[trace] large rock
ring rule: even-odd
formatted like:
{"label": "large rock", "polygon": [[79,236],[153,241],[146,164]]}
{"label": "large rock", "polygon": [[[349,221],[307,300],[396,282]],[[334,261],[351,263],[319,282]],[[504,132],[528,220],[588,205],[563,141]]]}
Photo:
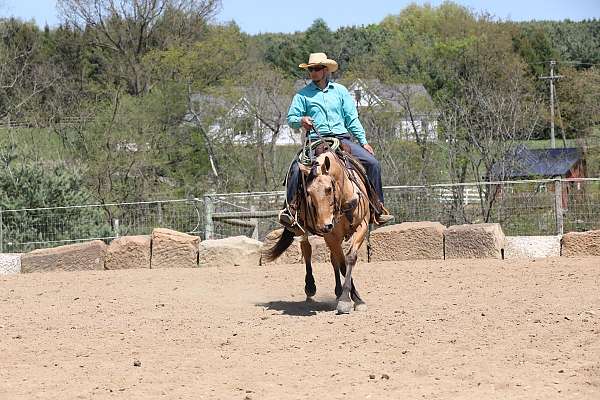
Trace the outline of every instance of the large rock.
{"label": "large rock", "polygon": [[600,256],[600,230],[591,230],[593,231],[581,232],[571,232],[563,235],[561,242],[561,255],[569,257],[586,256]]}
{"label": "large rock", "polygon": [[36,272],[59,271],[100,270],[104,269],[106,249],[106,244],[99,240],[87,242],[74,244],[52,248],[35,250],[29,253],[22,254],[21,259],[21,272],[26,273]]}
{"label": "large rock", "polygon": [[438,222],[428,222],[406,222],[380,228],[371,232],[370,245],[371,243],[370,258],[370,262],[385,261],[415,260],[417,259],[444,259],[444,234],[445,226]]}
{"label": "large rock", "polygon": [[[300,244],[300,237],[297,237],[287,250],[278,258],[270,263],[277,264],[291,264],[302,263],[302,254]],[[283,227],[272,231],[266,236],[262,247],[262,251],[270,248],[275,245],[275,244],[283,232]],[[260,264],[263,265],[268,264],[263,256],[261,256]]]}
{"label": "large rock", "polygon": [[444,234],[445,238],[445,259],[468,258],[503,258],[505,243],[505,236],[499,224],[495,223],[488,223],[486,224],[474,224],[458,225],[452,226],[446,229]]}
{"label": "large rock", "polygon": [[0,275],[3,275],[19,273],[21,272],[21,254],[15,253],[4,253],[0,255]]}
{"label": "large rock", "polygon": [[236,236],[223,239],[201,241],[199,247],[199,254],[198,258],[200,266],[215,266],[220,267],[248,265],[249,266],[258,266],[260,262],[262,242],[243,236]]}
{"label": "large rock", "polygon": [[113,240],[108,247],[106,256],[105,267],[108,270],[140,268],[151,268],[151,239],[150,235],[141,235],[139,236],[124,236]]}
{"label": "large rock", "polygon": [[155,228],[152,233],[152,245],[151,268],[190,268],[197,267],[199,237],[164,228]]}
{"label": "large rock", "polygon": [[[330,263],[330,251],[325,241],[322,237],[316,236],[309,236],[309,243],[311,244],[312,252],[311,259],[312,263]],[[357,262],[368,262],[367,242],[366,237],[358,251],[358,255]],[[346,241],[342,243],[342,247],[345,254],[350,247],[350,241]]]}
{"label": "large rock", "polygon": [[506,243],[504,255],[505,259],[514,259],[523,258],[528,259],[560,256],[560,236],[515,236],[513,237],[506,237]]}

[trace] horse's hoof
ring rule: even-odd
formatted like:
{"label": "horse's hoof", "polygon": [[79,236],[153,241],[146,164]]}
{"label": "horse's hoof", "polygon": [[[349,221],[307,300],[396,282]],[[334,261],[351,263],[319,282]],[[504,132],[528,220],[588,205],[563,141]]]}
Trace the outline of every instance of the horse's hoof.
{"label": "horse's hoof", "polygon": [[305,287],[305,293],[308,298],[313,297],[316,293],[316,287],[314,286],[310,287]]}
{"label": "horse's hoof", "polygon": [[355,303],[354,308],[355,311],[363,312],[367,311],[367,304],[363,302],[361,303]]}
{"label": "horse's hoof", "polygon": [[348,314],[351,312],[352,308],[352,302],[350,301],[339,301],[336,308],[337,312],[337,314]]}
{"label": "horse's hoof", "polygon": [[308,296],[307,295],[306,302],[309,303],[314,303],[315,301],[312,297]]}

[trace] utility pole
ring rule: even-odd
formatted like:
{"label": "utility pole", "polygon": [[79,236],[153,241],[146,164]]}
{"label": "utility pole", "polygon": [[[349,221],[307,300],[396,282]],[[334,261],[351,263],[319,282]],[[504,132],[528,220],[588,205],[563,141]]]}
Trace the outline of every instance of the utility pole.
{"label": "utility pole", "polygon": [[550,62],[550,76],[541,76],[540,79],[549,80],[550,84],[550,103],[551,121],[550,119],[551,127],[551,147],[556,148],[555,132],[554,125],[554,91],[555,93],[554,85],[554,81],[563,77],[562,75],[554,75],[554,68],[556,64],[556,61],[552,60]]}

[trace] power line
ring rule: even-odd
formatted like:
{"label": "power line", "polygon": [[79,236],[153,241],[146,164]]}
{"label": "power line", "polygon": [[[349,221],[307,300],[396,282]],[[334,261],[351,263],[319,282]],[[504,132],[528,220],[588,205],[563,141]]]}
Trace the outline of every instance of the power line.
{"label": "power line", "polygon": [[553,62],[556,64],[570,64],[577,65],[596,66],[600,66],[600,63],[592,63],[577,61],[566,61],[550,60],[546,60],[548,61],[529,62],[526,64],[530,65],[547,64]]}
{"label": "power line", "polygon": [[579,65],[596,66],[600,66],[600,63],[590,63],[578,61],[556,61],[557,63],[562,64],[572,64]]}

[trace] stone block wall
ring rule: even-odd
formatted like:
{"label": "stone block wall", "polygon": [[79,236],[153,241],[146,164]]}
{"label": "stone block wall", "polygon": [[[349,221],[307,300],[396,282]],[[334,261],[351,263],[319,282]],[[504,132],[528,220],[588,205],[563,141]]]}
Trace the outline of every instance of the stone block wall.
{"label": "stone block wall", "polygon": [[371,244],[370,261],[393,261],[427,259],[444,259],[444,232],[445,228],[440,222],[407,222],[380,228],[372,232],[370,240]]}
{"label": "stone block wall", "polygon": [[468,258],[495,258],[502,259],[504,255],[505,241],[505,236],[499,224],[495,223],[490,223],[486,224],[475,224],[457,225],[449,227],[444,233],[445,239],[445,259]]}
{"label": "stone block wall", "polygon": [[581,232],[571,232],[564,235],[561,240],[561,255],[568,257],[583,256],[600,256],[600,230],[591,230],[593,231]]}

